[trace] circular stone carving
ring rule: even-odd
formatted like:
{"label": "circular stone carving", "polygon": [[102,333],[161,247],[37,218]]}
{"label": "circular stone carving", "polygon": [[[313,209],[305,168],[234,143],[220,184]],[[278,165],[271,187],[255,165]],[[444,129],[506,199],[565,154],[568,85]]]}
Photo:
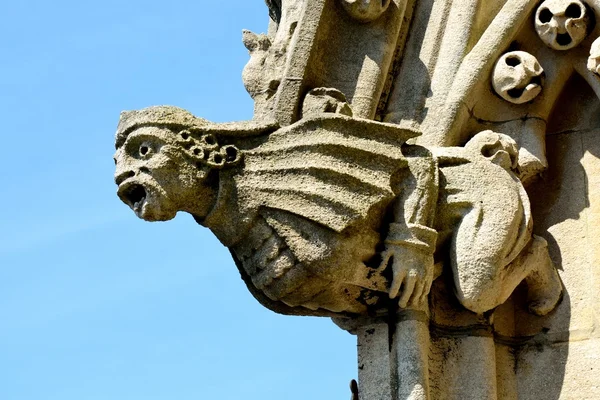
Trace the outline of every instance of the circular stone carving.
{"label": "circular stone carving", "polygon": [[392,0],[340,0],[343,6],[350,16],[356,20],[365,23],[373,21],[377,19],[386,11]]}
{"label": "circular stone carving", "polygon": [[600,76],[600,38],[597,38],[593,43],[590,50],[590,57],[589,55],[587,66],[590,71]]}
{"label": "circular stone carving", "polygon": [[522,104],[531,101],[540,94],[542,89],[543,69],[536,58],[532,55],[526,52],[520,51],[514,51],[505,54],[498,60],[494,68],[492,80],[493,86],[497,94],[505,100],[515,104]]}
{"label": "circular stone carving", "polygon": [[539,37],[546,45],[556,50],[567,50],[575,47],[581,43],[590,31],[593,24],[593,17],[591,13],[583,2],[579,0],[545,0],[538,8],[535,17],[535,27]]}

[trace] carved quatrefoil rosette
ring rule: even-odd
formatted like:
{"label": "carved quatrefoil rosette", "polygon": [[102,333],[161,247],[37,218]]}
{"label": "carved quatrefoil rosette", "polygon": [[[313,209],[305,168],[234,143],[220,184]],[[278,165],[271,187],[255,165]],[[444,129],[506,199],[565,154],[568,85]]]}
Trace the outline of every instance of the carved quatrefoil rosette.
{"label": "carved quatrefoil rosette", "polygon": [[360,22],[365,23],[373,21],[377,19],[386,11],[392,0],[340,0],[344,8],[351,17]]}
{"label": "carved quatrefoil rosette", "polygon": [[497,62],[493,72],[492,81],[493,87],[497,94],[505,100],[514,104],[522,104],[533,100],[541,93],[542,89],[544,71],[536,58],[532,55],[526,52],[520,51],[514,51],[504,54]]}
{"label": "carved quatrefoil rosette", "polygon": [[593,16],[584,3],[579,0],[545,0],[538,8],[535,17],[535,28],[538,35],[543,42],[552,49],[559,50],[569,50],[579,45],[586,37],[592,28],[594,21]]}

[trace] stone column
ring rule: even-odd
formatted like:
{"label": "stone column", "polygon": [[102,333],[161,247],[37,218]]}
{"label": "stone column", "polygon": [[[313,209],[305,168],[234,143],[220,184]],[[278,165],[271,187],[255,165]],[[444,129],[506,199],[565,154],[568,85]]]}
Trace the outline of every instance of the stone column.
{"label": "stone column", "polygon": [[392,400],[429,400],[429,350],[430,344],[428,315],[424,311],[402,310],[397,316],[392,334],[390,363],[392,386]]}
{"label": "stone column", "polygon": [[335,320],[338,325],[357,335],[358,351],[358,358],[359,396],[360,400],[429,400],[429,368],[428,363],[430,342],[429,337],[429,319],[426,312],[413,310],[402,310],[391,318],[365,319],[350,322]]}
{"label": "stone column", "polygon": [[357,339],[358,355],[359,400],[375,400],[392,399],[390,360],[389,325],[384,321],[363,325],[356,330]]}

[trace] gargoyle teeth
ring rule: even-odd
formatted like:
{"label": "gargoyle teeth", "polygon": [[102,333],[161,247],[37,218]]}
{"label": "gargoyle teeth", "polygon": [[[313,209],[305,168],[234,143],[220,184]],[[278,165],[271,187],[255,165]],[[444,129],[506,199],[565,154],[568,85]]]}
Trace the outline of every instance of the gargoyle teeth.
{"label": "gargoyle teeth", "polygon": [[139,218],[143,218],[143,207],[145,203],[146,198],[145,197],[140,200],[134,203],[132,208],[134,212]]}

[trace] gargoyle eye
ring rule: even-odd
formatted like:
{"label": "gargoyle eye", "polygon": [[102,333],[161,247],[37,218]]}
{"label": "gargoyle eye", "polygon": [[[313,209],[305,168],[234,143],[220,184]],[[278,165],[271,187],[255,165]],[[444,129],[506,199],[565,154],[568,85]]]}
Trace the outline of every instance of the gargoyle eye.
{"label": "gargoyle eye", "polygon": [[554,16],[554,15],[549,9],[545,8],[541,10],[539,14],[539,19],[541,23],[545,24],[550,22]]}
{"label": "gargoyle eye", "polygon": [[565,15],[569,18],[580,18],[582,15],[582,11],[578,4],[571,3],[567,8],[565,12]]}
{"label": "gargoyle eye", "polygon": [[152,147],[146,143],[144,143],[140,145],[138,152],[140,156],[145,157],[151,155],[152,151]]}

